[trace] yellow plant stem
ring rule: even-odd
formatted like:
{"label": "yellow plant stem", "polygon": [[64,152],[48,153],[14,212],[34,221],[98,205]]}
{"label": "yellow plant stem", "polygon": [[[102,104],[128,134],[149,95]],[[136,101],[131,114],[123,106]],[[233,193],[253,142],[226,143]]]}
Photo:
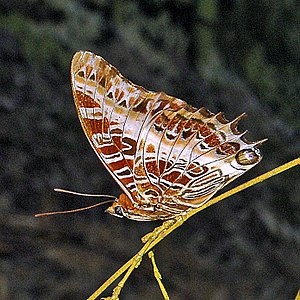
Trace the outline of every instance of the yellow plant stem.
{"label": "yellow plant stem", "polygon": [[299,289],[295,298],[295,300],[300,300],[300,289]]}
{"label": "yellow plant stem", "polygon": [[161,235],[162,232],[169,228],[171,224],[174,224],[175,220],[167,220],[160,226],[154,229],[144,242],[145,244],[135,256],[133,257],[126,263],[117,271],[98,289],[87,299],[91,300],[95,299],[115,281],[119,277],[127,270],[127,271],[122,279],[113,290],[112,296],[103,298],[100,299],[109,300],[118,300],[121,290],[125,284],[126,281],[129,277],[135,268],[137,268],[141,262],[143,257],[153,246],[151,246],[153,242],[157,237]]}
{"label": "yellow plant stem", "polygon": [[162,277],[161,273],[160,273],[155,260],[154,253],[151,249],[148,253],[148,257],[149,257],[151,261],[153,266],[153,270],[154,276],[155,277],[157,281],[161,291],[164,298],[164,300],[170,300],[170,299],[166,290],[162,282]]}
{"label": "yellow plant stem", "polygon": [[141,262],[143,256],[148,250],[149,245],[151,242],[149,239],[149,242],[145,244],[137,254],[131,259],[110,278],[95,292],[88,298],[89,300],[94,299],[95,299],[105,290],[120,276],[127,270],[127,271],[122,279],[113,290],[112,296],[110,297],[101,298],[101,299],[106,300],[117,300],[119,299],[119,295],[121,291],[127,280],[135,268],[137,268]]}
{"label": "yellow plant stem", "polygon": [[239,192],[276,175],[300,164],[300,157],[296,159],[276,168],[241,185],[210,200],[199,208],[190,210],[186,214],[164,222],[162,225],[154,229],[154,231],[144,236],[142,240],[145,244],[137,254],[126,263],[118,270],[93,293],[88,299],[89,300],[95,299],[104,291],[119,277],[127,270],[127,272],[115,289],[112,297],[104,298],[103,299],[111,299],[117,300],[123,286],[134,269],[137,268],[141,261],[144,254],[148,252],[163,239],[178,227],[182,225],[185,221],[195,214],[206,208]]}

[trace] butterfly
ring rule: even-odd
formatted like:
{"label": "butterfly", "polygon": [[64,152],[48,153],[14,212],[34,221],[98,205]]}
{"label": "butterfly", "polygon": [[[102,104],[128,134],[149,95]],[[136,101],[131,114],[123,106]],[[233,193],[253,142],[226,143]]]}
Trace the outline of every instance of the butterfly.
{"label": "butterfly", "polygon": [[229,123],[222,113],[213,114],[204,107],[198,109],[175,97],[170,96],[163,92],[152,92],[129,81],[114,67],[101,57],[86,51],[80,51],[74,55],[71,65],[71,78],[74,101],[80,122],[88,140],[101,162],[121,188],[123,192],[107,210],[112,215],[140,221],[165,220],[173,218],[202,205],[227,184],[246,172],[260,162],[262,157],[257,147],[264,141],[248,142],[244,137],[246,132],[240,133],[237,129],[237,124],[245,115],[244,113]]}

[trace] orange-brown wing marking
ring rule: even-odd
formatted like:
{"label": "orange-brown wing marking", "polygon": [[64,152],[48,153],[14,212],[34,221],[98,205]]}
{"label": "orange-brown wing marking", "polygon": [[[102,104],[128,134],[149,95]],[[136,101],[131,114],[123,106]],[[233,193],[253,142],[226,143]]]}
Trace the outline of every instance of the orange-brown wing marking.
{"label": "orange-brown wing marking", "polygon": [[114,68],[103,59],[88,52],[79,52],[74,55],[71,68],[72,86],[75,104],[79,118],[85,133],[91,145],[104,165],[119,184],[129,198],[134,201],[137,193],[132,171],[134,154],[136,147],[135,137],[137,134],[137,128],[133,127],[129,132],[125,133],[126,121],[128,118],[128,111],[144,92],[143,89],[133,85],[127,80]]}

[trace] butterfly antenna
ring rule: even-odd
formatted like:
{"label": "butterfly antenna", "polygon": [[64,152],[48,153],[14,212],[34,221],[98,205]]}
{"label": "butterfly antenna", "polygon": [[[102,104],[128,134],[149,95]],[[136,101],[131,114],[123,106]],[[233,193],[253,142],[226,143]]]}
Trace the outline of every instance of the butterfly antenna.
{"label": "butterfly antenna", "polygon": [[55,188],[54,191],[57,192],[65,193],[70,194],[81,196],[92,197],[100,197],[111,198],[116,199],[116,197],[111,195],[106,195],[100,194],[102,195],[95,194],[91,194],[81,193],[73,191],[63,189]]}
{"label": "butterfly antenna", "polygon": [[104,195],[90,194],[80,193],[72,191],[61,189],[55,188],[54,191],[59,192],[76,195],[80,196],[95,197],[99,197],[112,198],[115,200],[109,200],[102,202],[89,206],[76,209],[69,210],[65,211],[61,211],[49,212],[45,213],[35,214],[35,217],[41,217],[53,215],[63,214],[74,213],[79,212],[97,207],[101,205],[102,205],[113,202],[115,201],[116,197],[111,195]]}
{"label": "butterfly antenna", "polygon": [[108,200],[103,202],[102,202],[89,206],[76,209],[65,211],[61,211],[51,212],[36,214],[33,216],[37,217],[41,217],[60,214],[65,214],[78,212],[86,210],[91,209],[98,206],[109,203],[114,202],[113,200]]}

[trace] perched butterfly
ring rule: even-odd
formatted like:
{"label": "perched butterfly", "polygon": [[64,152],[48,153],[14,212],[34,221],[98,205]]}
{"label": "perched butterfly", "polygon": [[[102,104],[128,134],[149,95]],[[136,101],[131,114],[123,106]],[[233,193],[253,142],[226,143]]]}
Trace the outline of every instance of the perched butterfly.
{"label": "perched butterfly", "polygon": [[89,141],[99,158],[124,192],[113,203],[106,211],[113,215],[141,221],[162,220],[173,218],[191,209],[199,207],[209,200],[216,192],[261,161],[262,157],[257,147],[262,142],[250,143],[243,138],[244,134],[237,131],[237,124],[244,114],[230,122],[226,120],[222,113],[214,114],[204,108],[196,109],[180,99],[168,95],[163,92],[152,92],[134,84],[121,75],[119,71],[101,57],[89,52],[81,52],[74,54],[71,69],[71,76],[74,99],[80,122]]}

